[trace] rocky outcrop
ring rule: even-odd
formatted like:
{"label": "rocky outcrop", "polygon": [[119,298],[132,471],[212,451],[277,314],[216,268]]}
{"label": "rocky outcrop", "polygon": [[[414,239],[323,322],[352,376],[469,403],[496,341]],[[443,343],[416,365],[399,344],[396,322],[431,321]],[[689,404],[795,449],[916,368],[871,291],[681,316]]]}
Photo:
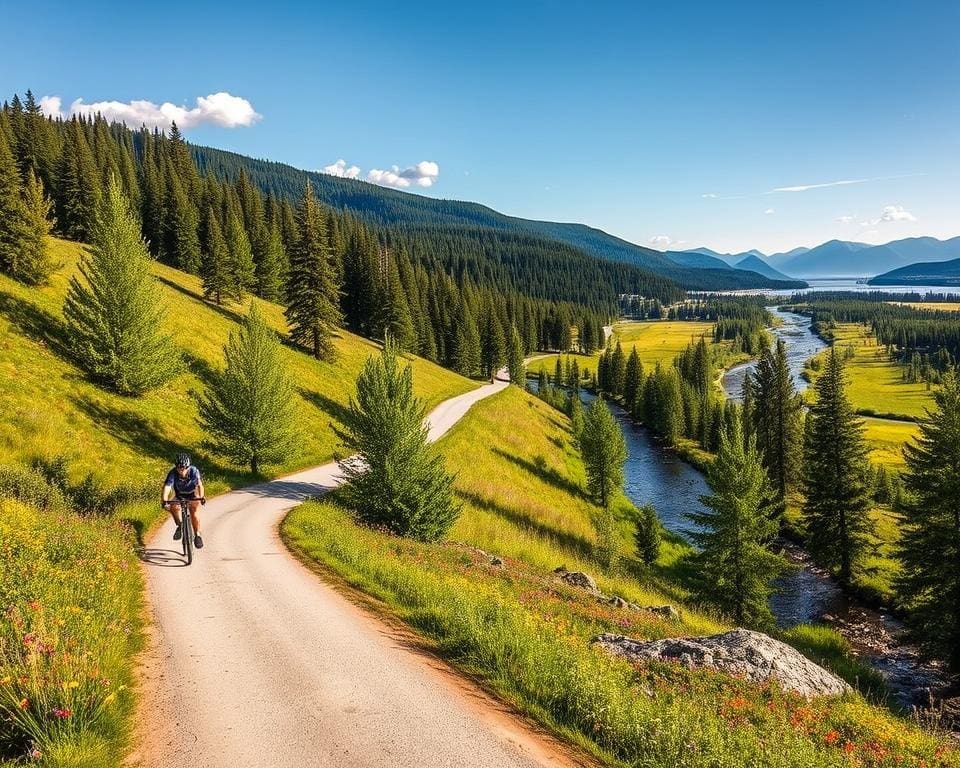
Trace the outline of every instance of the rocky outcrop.
{"label": "rocky outcrop", "polygon": [[679,618],[679,612],[673,605],[651,606],[640,606],[616,595],[607,598],[603,598],[603,602],[618,608],[623,609],[641,612],[648,612],[665,618],[674,619]]}
{"label": "rocky outcrop", "polygon": [[653,660],[678,662],[692,669],[710,668],[757,682],[775,680],[784,688],[808,697],[843,694],[851,690],[850,686],[835,675],[809,660],[793,648],[762,633],[741,629],[705,637],[685,637],[646,641],[640,641],[619,635],[603,634],[592,641],[612,654],[634,661]]}
{"label": "rocky outcrop", "polygon": [[560,580],[571,586],[575,587],[599,596],[601,593],[596,584],[595,580],[589,575],[583,572],[577,571],[569,571],[562,566],[554,571]]}
{"label": "rocky outcrop", "polygon": [[588,574],[578,571],[568,571],[563,565],[554,570],[554,574],[564,583],[592,594],[601,602],[622,609],[647,612],[666,618],[675,619],[679,617],[679,612],[672,605],[654,606],[640,606],[619,596],[607,596],[598,588],[594,579]]}

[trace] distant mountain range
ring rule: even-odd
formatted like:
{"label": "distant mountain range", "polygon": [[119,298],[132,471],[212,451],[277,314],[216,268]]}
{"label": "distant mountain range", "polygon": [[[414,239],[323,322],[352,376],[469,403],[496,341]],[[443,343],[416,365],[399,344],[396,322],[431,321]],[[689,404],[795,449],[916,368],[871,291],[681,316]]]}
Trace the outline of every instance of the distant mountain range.
{"label": "distant mountain range", "polygon": [[960,258],[960,237],[944,240],[928,237],[914,237],[879,245],[839,240],[832,240],[812,248],[803,247],[767,256],[755,250],[734,254],[721,254],[708,248],[699,248],[683,252],[685,260],[692,263],[698,259],[710,259],[734,266],[738,269],[748,269],[774,279],[782,279],[788,276],[795,278],[850,277],[868,277],[885,273],[919,262],[940,262]]}
{"label": "distant mountain range", "polygon": [[954,287],[960,287],[960,257],[946,261],[916,263],[890,271],[869,280],[869,284],[878,286],[891,285],[924,285]]}
{"label": "distant mountain range", "polygon": [[768,262],[763,254],[757,251],[750,251],[745,254],[716,254],[716,252],[707,253],[708,249],[693,251],[671,251],[665,252],[666,256],[679,265],[695,269],[723,270],[756,273],[773,280],[784,281],[790,281],[794,279],[776,269]]}

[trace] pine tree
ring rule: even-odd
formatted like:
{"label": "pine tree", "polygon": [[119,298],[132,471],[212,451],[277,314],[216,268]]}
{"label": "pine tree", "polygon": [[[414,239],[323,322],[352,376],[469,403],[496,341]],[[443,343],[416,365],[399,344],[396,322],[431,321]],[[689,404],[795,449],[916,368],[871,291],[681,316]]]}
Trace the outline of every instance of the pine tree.
{"label": "pine tree", "polygon": [[642,383],[642,366],[635,345],[626,361],[623,395],[624,405],[632,414],[635,410]]}
{"label": "pine tree", "polygon": [[492,302],[488,300],[484,304],[479,325],[481,348],[481,367],[484,378],[492,378],[504,363],[506,356],[506,344],[502,327]]}
{"label": "pine tree", "polygon": [[338,494],[361,522],[373,526],[384,527],[397,534],[427,541],[436,541],[447,533],[461,510],[453,496],[453,478],[445,470],[442,456],[428,445],[428,430],[424,423],[425,409],[420,400],[414,397],[412,369],[409,364],[400,369],[399,350],[388,340],[381,355],[369,358],[357,380],[356,398],[352,398],[339,437],[357,455],[339,461],[346,484]]}
{"label": "pine tree", "polygon": [[745,443],[739,421],[734,421],[732,428],[725,428],[721,434],[719,453],[709,468],[707,479],[712,495],[701,497],[707,511],[690,513],[689,517],[699,528],[691,533],[700,550],[694,557],[698,576],[700,594],[718,605],[732,616],[737,624],[766,628],[774,623],[768,602],[772,589],[771,583],[786,566],[784,559],[768,550],[767,545],[777,532],[777,523],[770,516],[768,480],[753,439]]}
{"label": "pine tree", "polygon": [[53,204],[45,194],[42,183],[36,173],[30,168],[23,191],[24,215],[24,238],[18,268],[10,272],[14,277],[30,285],[45,284],[57,266],[52,260],[49,250],[49,234],[53,225],[52,218]]}
{"label": "pine tree", "polygon": [[290,269],[287,285],[287,303],[286,316],[291,329],[290,334],[292,342],[307,346],[316,359],[332,359],[334,352],[332,337],[342,320],[339,307],[339,288],[334,279],[326,237],[325,218],[314,196],[312,186],[308,181],[296,213],[297,238],[290,254]]}
{"label": "pine tree", "polygon": [[14,159],[4,136],[0,133],[0,268],[6,274],[17,277],[23,274],[23,252],[28,237],[27,212],[22,193],[20,178]]}
{"label": "pine tree", "polygon": [[150,271],[150,261],[137,219],[123,195],[119,181],[112,177],[91,248],[80,263],[81,278],[72,277],[64,305],[64,313],[71,345],[79,363],[93,375],[122,394],[137,395],[162,384],[174,374],[178,363],[177,353],[171,339],[162,332],[165,314],[158,286]]}
{"label": "pine tree", "polygon": [[779,339],[774,350],[765,349],[752,376],[750,407],[753,413],[753,430],[756,435],[756,440],[778,501],[777,515],[781,517],[785,510],[787,493],[799,477],[802,449],[802,400],[795,390],[786,355],[786,347],[783,340]]}
{"label": "pine tree", "polygon": [[68,238],[82,242],[90,242],[95,228],[102,198],[101,181],[85,132],[79,120],[75,116],[68,124],[58,172],[58,216],[59,230]]}
{"label": "pine tree", "polygon": [[224,350],[226,369],[216,376],[199,403],[200,426],[209,434],[208,447],[239,465],[249,465],[251,473],[257,474],[265,464],[282,464],[294,454],[297,440],[296,423],[295,388],[284,366],[280,343],[275,333],[266,323],[254,302],[242,329],[232,333]]}
{"label": "pine tree", "polygon": [[524,358],[522,341],[518,332],[516,326],[511,326],[507,356],[507,364],[509,376],[511,383],[521,388],[526,388],[526,369]]}
{"label": "pine tree", "polygon": [[220,226],[219,220],[212,208],[208,208],[204,223],[204,240],[201,269],[201,273],[205,298],[215,301],[219,305],[228,300],[239,298],[230,263],[230,254]]}
{"label": "pine tree", "polygon": [[960,671],[960,380],[953,371],[943,378],[942,388],[934,394],[936,409],[921,423],[918,436],[904,448],[907,470],[903,478],[910,493],[909,500],[900,505],[904,518],[899,554],[904,569],[897,581],[897,592],[908,612],[915,637],[930,654],[946,659],[954,671]]}
{"label": "pine tree", "polygon": [[811,553],[823,564],[836,571],[840,582],[846,586],[850,583],[854,566],[867,541],[870,528],[868,513],[870,504],[863,471],[868,463],[868,452],[864,439],[864,424],[855,414],[847,397],[843,360],[834,347],[828,356],[826,365],[815,386],[816,399],[809,411],[804,464],[806,495],[804,513]]}
{"label": "pine tree", "polygon": [[480,340],[476,325],[469,307],[465,301],[461,301],[459,314],[455,324],[455,337],[453,367],[460,374],[469,377],[476,376],[480,369]]}
{"label": "pine tree", "polygon": [[263,226],[255,243],[256,266],[255,277],[255,289],[256,295],[265,300],[273,302],[279,300],[287,270],[287,259],[278,225],[273,225],[269,227]]}
{"label": "pine tree", "polygon": [[226,240],[230,259],[229,266],[232,283],[236,290],[236,298],[241,301],[245,293],[255,286],[255,269],[252,250],[247,234],[240,217],[236,212],[232,212],[227,221]]}
{"label": "pine tree", "polygon": [[183,183],[177,174],[174,164],[168,160],[166,166],[163,229],[162,233],[163,241],[162,255],[165,261],[178,269],[193,274],[198,274],[201,262],[201,255],[199,237],[199,217],[196,209],[184,188]]}
{"label": "pine tree", "polygon": [[400,350],[407,352],[416,352],[417,339],[413,321],[406,294],[403,288],[396,259],[387,254],[380,276],[380,284],[378,292],[380,306],[377,311],[376,332],[381,338],[389,336]]}
{"label": "pine tree", "polygon": [[638,554],[645,565],[650,566],[656,562],[659,556],[662,540],[662,527],[655,508],[650,504],[645,504],[636,511],[634,537]]}
{"label": "pine tree", "polygon": [[624,478],[623,466],[627,456],[626,444],[620,426],[602,398],[597,398],[591,404],[585,416],[583,427],[579,442],[587,474],[587,482],[590,492],[601,507],[608,507],[614,493],[622,486]]}
{"label": "pine tree", "polygon": [[608,372],[610,379],[610,392],[616,397],[621,397],[624,393],[626,377],[626,359],[619,340],[610,359],[610,368]]}

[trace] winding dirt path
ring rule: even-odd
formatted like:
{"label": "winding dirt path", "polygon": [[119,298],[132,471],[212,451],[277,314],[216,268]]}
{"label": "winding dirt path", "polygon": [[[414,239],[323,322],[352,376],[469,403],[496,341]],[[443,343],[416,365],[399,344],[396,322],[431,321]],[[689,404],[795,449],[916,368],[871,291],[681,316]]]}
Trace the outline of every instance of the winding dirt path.
{"label": "winding dirt path", "polygon": [[[288,553],[279,538],[278,526],[286,512],[306,499],[338,485],[336,464],[328,464],[278,480],[224,494],[206,504],[202,519],[206,547],[196,554],[192,567],[183,567],[169,521],[155,533],[143,558],[153,623],[142,669],[136,752],[127,765],[162,768],[305,768],[309,766],[563,766],[581,764],[564,745],[538,732],[463,676],[418,648],[408,633],[375,617],[316,576]],[[431,441],[441,437],[476,402],[508,386],[500,376],[494,382],[440,404],[429,416]]]}

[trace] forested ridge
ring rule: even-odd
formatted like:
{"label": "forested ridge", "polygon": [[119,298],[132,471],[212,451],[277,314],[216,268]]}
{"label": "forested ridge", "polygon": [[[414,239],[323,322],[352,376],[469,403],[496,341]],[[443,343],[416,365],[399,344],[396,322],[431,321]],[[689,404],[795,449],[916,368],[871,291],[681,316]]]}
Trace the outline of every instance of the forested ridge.
{"label": "forested ridge", "polygon": [[[189,146],[174,124],[169,133],[109,124],[101,117],[45,118],[30,91],[23,99],[16,95],[0,109],[0,153],[7,157],[6,182],[10,254],[28,252],[25,232],[44,230],[81,242],[90,242],[111,178],[116,179],[139,219],[153,258],[203,278],[206,297],[217,304],[239,301],[246,293],[286,303],[314,301],[304,288],[318,273],[330,271],[322,289],[336,304],[327,320],[373,338],[392,335],[401,347],[469,375],[488,375],[506,361],[507,341],[515,328],[525,351],[578,348],[590,353],[602,342],[602,325],[616,313],[620,294],[638,294],[667,304],[685,296],[676,282],[630,265],[594,258],[578,248],[514,228],[477,227],[468,217],[452,226],[417,208],[425,199],[369,186],[371,204],[385,201],[403,211],[404,227],[387,224],[394,214],[358,218],[346,208],[347,198],[330,195],[342,180],[305,173],[263,161],[251,161],[251,171],[239,156]],[[315,197],[320,212],[306,265],[295,257],[304,231],[303,206],[306,194]],[[42,282],[56,266],[37,257],[29,270],[10,255],[1,268],[25,282]],[[212,164],[211,158],[236,158],[234,165]],[[284,168],[284,172],[265,177],[263,169]],[[441,207],[462,205],[430,200]]]}
{"label": "forested ridge", "polygon": [[[562,247],[563,258],[598,257],[602,260],[641,268],[643,279],[656,285],[656,278],[671,280],[688,290],[725,290],[743,288],[792,288],[805,286],[802,281],[775,281],[753,272],[732,270],[684,269],[658,251],[636,245],[587,225],[529,220],[505,215],[477,203],[436,199],[388,189],[361,181],[301,170],[279,162],[251,158],[219,149],[196,146],[191,148],[199,168],[223,179],[235,178],[242,169],[259,188],[280,198],[295,198],[307,179],[313,184],[321,201],[334,208],[349,211],[369,224],[387,229],[400,237],[413,237],[435,248],[434,236],[443,239],[449,233],[465,233],[472,240],[483,238],[497,242],[507,232],[530,250],[545,249],[555,252]],[[617,287],[623,270],[604,273]],[[641,292],[648,296],[657,295],[650,287]],[[627,289],[619,293],[638,292]]]}

